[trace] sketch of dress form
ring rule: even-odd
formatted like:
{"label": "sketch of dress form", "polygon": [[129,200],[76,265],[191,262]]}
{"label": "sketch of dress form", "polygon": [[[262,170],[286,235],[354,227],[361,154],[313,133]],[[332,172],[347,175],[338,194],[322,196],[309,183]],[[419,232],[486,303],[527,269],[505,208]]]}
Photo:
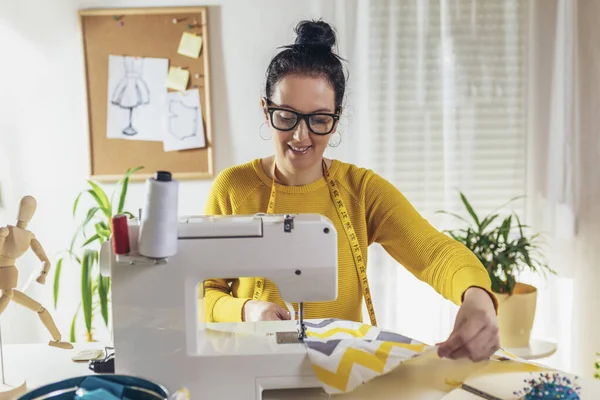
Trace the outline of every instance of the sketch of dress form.
{"label": "sketch of dress form", "polygon": [[125,135],[132,136],[137,134],[137,130],[133,126],[132,119],[134,109],[150,102],[150,92],[146,83],[142,77],[144,59],[135,57],[123,57],[125,75],[120,81],[115,88],[111,99],[111,103],[125,109],[129,109],[129,124],[121,131]]}

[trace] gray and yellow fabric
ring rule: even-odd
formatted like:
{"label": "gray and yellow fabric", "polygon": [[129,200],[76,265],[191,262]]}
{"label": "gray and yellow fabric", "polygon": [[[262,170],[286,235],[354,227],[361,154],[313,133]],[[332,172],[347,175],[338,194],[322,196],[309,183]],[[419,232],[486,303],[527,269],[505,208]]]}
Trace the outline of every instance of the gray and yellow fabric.
{"label": "gray and yellow fabric", "polygon": [[[408,337],[365,324],[335,319],[306,321],[307,337],[305,341],[307,351],[315,373],[327,394],[347,393],[379,376],[385,375],[401,365],[428,354],[436,357],[437,347],[428,345]],[[489,361],[497,361],[486,368],[493,368],[496,373],[512,373],[517,372],[530,373],[548,370],[548,368],[521,359],[500,349]],[[463,382],[449,382],[446,378],[446,383],[449,387],[460,386]]]}
{"label": "gray and yellow fabric", "polygon": [[406,361],[418,356],[429,350],[435,351],[433,347],[404,336],[368,325],[354,322],[334,319],[327,319],[319,321],[306,321],[307,335],[305,341],[310,359],[315,373],[327,393],[333,394],[350,392],[358,386],[376,377],[387,373]]}

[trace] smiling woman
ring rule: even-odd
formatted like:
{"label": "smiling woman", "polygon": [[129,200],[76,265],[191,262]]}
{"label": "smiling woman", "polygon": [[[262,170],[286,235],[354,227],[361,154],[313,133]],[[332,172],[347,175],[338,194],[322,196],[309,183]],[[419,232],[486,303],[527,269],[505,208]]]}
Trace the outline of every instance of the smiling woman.
{"label": "smiling woman", "polygon": [[[307,76],[292,74],[281,79],[269,99],[263,98],[263,106],[270,120],[270,125],[274,131],[274,138],[276,146],[276,153],[275,160],[268,160],[267,164],[277,163],[276,177],[281,183],[295,185],[312,182],[322,174],[320,168],[323,154],[329,142],[331,134],[335,130],[340,114],[333,109],[334,99],[333,92],[325,79],[317,79]],[[304,174],[297,174],[300,170]]]}
{"label": "smiling woman", "polygon": [[[372,326],[377,324],[366,274],[368,246],[374,243],[380,243],[390,255],[418,278],[426,282],[444,297],[460,305],[454,332],[439,348],[440,356],[455,358],[468,357],[473,360],[485,359],[498,348],[496,304],[488,274],[474,254],[461,244],[438,231],[423,218],[396,187],[372,171],[342,161],[323,158],[324,152],[336,131],[341,114],[346,82],[341,59],[332,50],[335,44],[335,32],[324,21],[303,21],[296,28],[297,37],[295,43],[285,47],[271,62],[267,70],[266,90],[262,102],[265,121],[270,128],[275,148],[275,155],[228,168],[219,174],[212,188],[206,208],[206,215],[219,215],[269,213],[314,213],[324,215],[332,221],[338,233],[338,297],[334,302],[304,304],[305,318],[334,318],[362,322],[362,303],[364,299]],[[206,280],[204,304],[207,322],[230,322],[291,319],[276,285],[268,280],[249,278]]]}

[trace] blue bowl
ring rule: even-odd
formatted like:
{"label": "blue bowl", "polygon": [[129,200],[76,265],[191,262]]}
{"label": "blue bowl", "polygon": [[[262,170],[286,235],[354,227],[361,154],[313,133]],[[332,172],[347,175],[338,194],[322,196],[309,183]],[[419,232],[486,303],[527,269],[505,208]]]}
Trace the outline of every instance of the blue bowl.
{"label": "blue bowl", "polygon": [[88,397],[92,399],[112,399],[143,400],[167,400],[169,396],[167,390],[162,386],[141,378],[125,375],[104,374],[100,375],[89,375],[71,378],[40,387],[28,392],[16,400],[42,400],[46,399],[59,400],[67,400],[80,399],[76,397],[78,389],[80,394],[82,393],[81,389],[90,393],[96,393],[96,397],[90,396],[82,396],[82,400]]}

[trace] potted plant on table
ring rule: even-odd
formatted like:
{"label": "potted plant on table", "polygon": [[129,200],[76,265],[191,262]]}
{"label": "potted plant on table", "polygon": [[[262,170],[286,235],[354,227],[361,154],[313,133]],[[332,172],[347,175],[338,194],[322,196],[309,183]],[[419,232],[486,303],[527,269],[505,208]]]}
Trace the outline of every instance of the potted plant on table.
{"label": "potted plant on table", "polygon": [[501,218],[499,213],[493,212],[482,217],[477,214],[463,193],[460,194],[461,201],[471,219],[471,221],[455,213],[444,211],[439,212],[455,217],[465,223],[465,227],[443,231],[472,251],[485,267],[490,277],[493,291],[498,299],[499,306],[498,315],[501,345],[506,348],[520,348],[528,346],[535,317],[537,301],[537,287],[519,281],[519,274],[527,269],[545,277],[547,273],[556,274],[545,261],[540,249],[543,242],[539,233],[528,234],[524,233],[529,227],[521,223],[518,215],[514,212]]}
{"label": "potted plant on table", "polygon": [[[83,221],[79,226],[71,241],[69,249],[64,251],[65,255],[57,260],[54,278],[54,307],[57,307],[60,288],[60,280],[64,262],[69,259],[75,262],[81,272],[80,287],[81,298],[71,322],[70,333],[70,342],[76,342],[77,336],[77,323],[80,312],[82,310],[86,341],[94,341],[94,319],[99,313],[106,328],[109,326],[110,278],[101,275],[98,263],[100,246],[104,242],[110,239],[112,232],[111,220],[114,215],[121,214],[126,214],[131,218],[135,217],[132,213],[124,210],[130,176],[144,167],[129,168],[115,186],[110,199],[102,188],[95,181],[87,180],[90,188],[79,193],[74,201],[73,210],[74,218],[83,195],[90,195],[93,204],[85,211]],[[75,246],[78,239],[84,241],[80,248]]]}

